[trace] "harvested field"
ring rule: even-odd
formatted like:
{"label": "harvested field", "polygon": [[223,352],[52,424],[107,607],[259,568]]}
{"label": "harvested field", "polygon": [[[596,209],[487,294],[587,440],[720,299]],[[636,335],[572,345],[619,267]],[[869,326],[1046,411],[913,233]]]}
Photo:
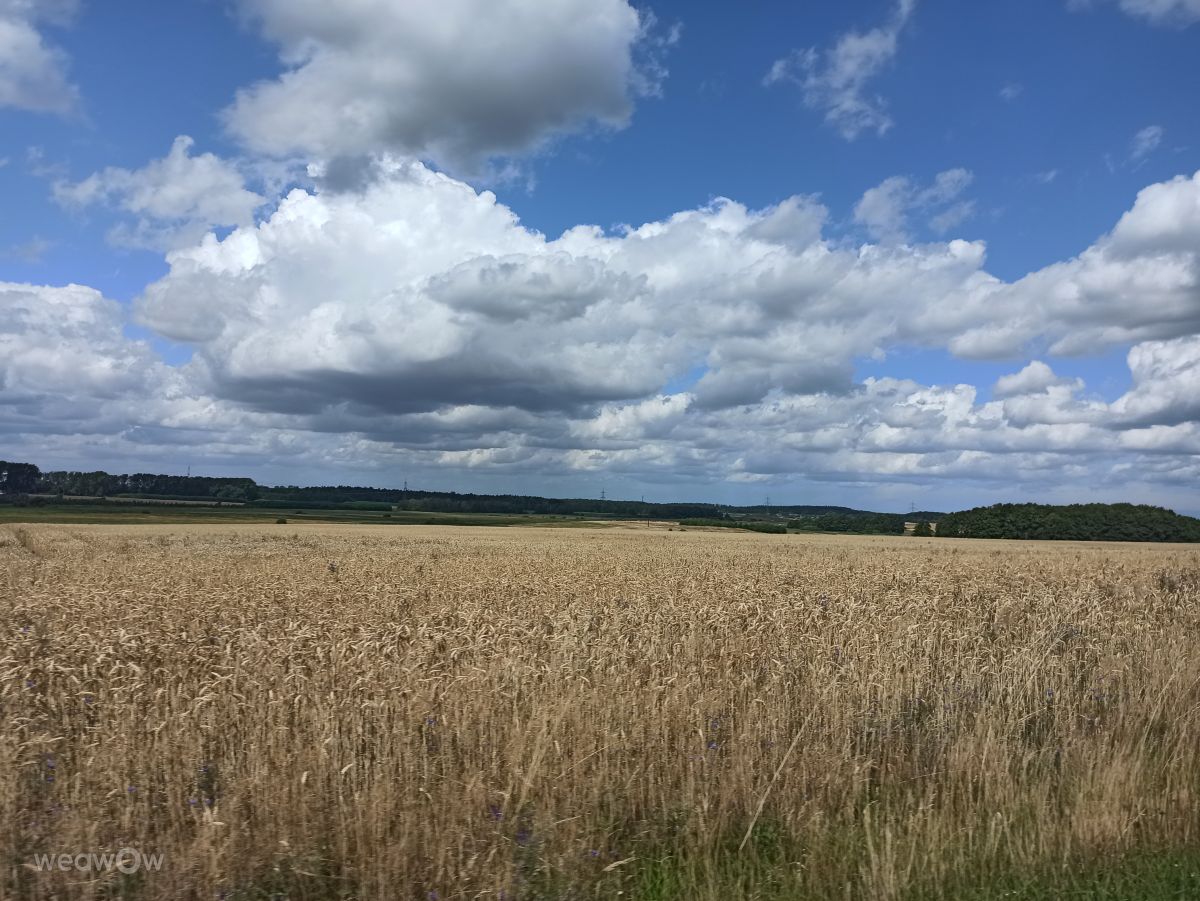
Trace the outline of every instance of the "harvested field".
{"label": "harvested field", "polygon": [[[1060,897],[1200,897],[1200,551],[1192,547],[1009,543],[622,529],[577,530],[322,526],[6,526],[0,526],[0,817],[4,898],[712,899]],[[38,856],[120,850],[163,855],[158,871],[39,870]]]}

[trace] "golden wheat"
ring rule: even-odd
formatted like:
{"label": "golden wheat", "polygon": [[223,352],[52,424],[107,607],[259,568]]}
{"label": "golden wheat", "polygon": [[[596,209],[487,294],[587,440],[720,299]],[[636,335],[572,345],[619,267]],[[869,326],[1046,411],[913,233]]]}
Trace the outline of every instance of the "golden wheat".
{"label": "golden wheat", "polygon": [[[1047,545],[914,539],[848,539],[632,529],[584,530],[276,527],[20,527],[0,529],[0,718],[0,808],[7,898],[594,898],[901,897],[920,885],[934,896],[964,871],[1049,866],[1120,851],[1194,846],[1200,836],[1200,554],[1182,547]],[[40,872],[35,855],[124,848],[163,854],[160,872]]]}

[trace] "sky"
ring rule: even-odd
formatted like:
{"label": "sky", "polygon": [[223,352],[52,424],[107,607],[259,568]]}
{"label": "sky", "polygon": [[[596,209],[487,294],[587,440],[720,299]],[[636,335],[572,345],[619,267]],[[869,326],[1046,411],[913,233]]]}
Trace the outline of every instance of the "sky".
{"label": "sky", "polygon": [[1200,514],[1200,0],[866,0],[836,4],[589,0],[120,0],[0,0],[0,457],[56,468],[251,476],[266,484],[336,484],[748,504],[841,504],[878,510],[957,509],[1001,501],[1134,501]]}

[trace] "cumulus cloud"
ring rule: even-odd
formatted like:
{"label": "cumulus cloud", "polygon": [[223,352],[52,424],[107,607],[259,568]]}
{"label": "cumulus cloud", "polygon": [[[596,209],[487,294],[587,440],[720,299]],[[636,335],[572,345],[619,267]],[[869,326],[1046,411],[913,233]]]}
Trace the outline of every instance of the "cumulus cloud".
{"label": "cumulus cloud", "polygon": [[854,219],[876,239],[887,242],[901,242],[909,240],[909,219],[912,212],[926,213],[929,227],[938,234],[943,234],[970,218],[974,213],[974,202],[960,200],[961,193],[973,182],[973,174],[966,169],[958,168],[939,173],[932,184],[923,188],[904,176],[895,176],[866,191],[854,210]]}
{"label": "cumulus cloud", "polygon": [[[264,222],[171,254],[169,275],[149,288],[138,306],[144,322],[167,337],[196,344],[222,396],[279,412],[325,413],[337,406],[385,412],[421,412],[469,402],[531,410],[577,411],[598,403],[640,398],[700,366],[695,403],[713,409],[761,402],[770,392],[848,391],[853,360],[903,342],[945,347],[966,357],[1015,357],[1035,344],[1053,353],[1077,353],[1200,331],[1197,264],[1200,229],[1200,175],[1148,187],[1114,230],[1078,257],[1006,283],[985,272],[983,244],[959,241],[911,246],[892,244],[838,247],[820,236],[826,212],[813,198],[797,198],[758,212],[728,200],[612,235],[582,225],[553,240],[524,228],[496,198],[417,164],[391,162],[363,193],[294,191]],[[903,196],[919,207],[954,203],[970,175],[956,169]],[[881,203],[859,217],[883,234],[891,224]]]}
{"label": "cumulus cloud", "polygon": [[824,112],[826,122],[838,130],[846,140],[854,140],[864,133],[885,134],[894,124],[883,98],[870,92],[870,84],[897,56],[900,35],[915,10],[916,0],[900,0],[888,24],[863,32],[850,32],[842,36],[833,47],[822,51],[812,47],[795,51],[773,63],[764,80],[764,84],[792,83],[800,88],[806,105]]}
{"label": "cumulus cloud", "polygon": [[212,227],[248,225],[253,221],[254,211],[265,203],[265,198],[247,188],[243,177],[235,165],[210,153],[191,155],[194,142],[189,136],[176,137],[169,154],[137,170],[110,167],[75,183],[60,181],[54,185],[54,196],[61,205],[80,209],[95,205],[111,206],[134,217],[132,224],[123,223],[110,232],[110,241],[125,246],[159,249],[194,243]]}
{"label": "cumulus cloud", "polygon": [[993,395],[998,398],[1036,394],[1041,394],[1052,388],[1070,385],[1076,388],[1081,387],[1079,382],[1058,377],[1048,365],[1041,361],[1034,360],[1019,372],[1001,377],[994,386]]}
{"label": "cumulus cloud", "polygon": [[429,411],[467,402],[532,410],[576,411],[597,403],[646,397],[681,373],[701,366],[696,402],[711,408],[758,402],[771,391],[848,390],[853,358],[915,327],[911,316],[899,322],[881,298],[902,300],[914,313],[959,289],[978,274],[983,248],[962,241],[898,253],[879,248],[834,250],[819,235],[826,213],[813,199],[796,197],[760,212],[726,200],[614,235],[579,226],[553,241],[526,229],[492,196],[414,163],[391,162],[384,175],[362,193],[293,191],[262,224],[170,254],[170,275],[148,288],[138,307],[144,323],[170,338],[196,343],[223,395],[266,409],[324,415],[337,406],[388,413]]}
{"label": "cumulus cloud", "polygon": [[1200,337],[1192,335],[1171,340],[1144,342],[1129,350],[1128,363],[1133,382],[1131,390],[1114,403],[1114,412],[1122,423],[1143,426],[1177,426],[1184,423],[1200,423]]}
{"label": "cumulus cloud", "polygon": [[79,93],[67,76],[68,61],[65,53],[46,41],[38,25],[65,25],[76,12],[77,0],[0,0],[0,108],[9,107],[37,112],[68,114],[77,107]]}
{"label": "cumulus cloud", "polygon": [[492,157],[509,157],[535,150],[555,136],[592,126],[621,127],[628,122],[637,95],[655,93],[665,72],[661,55],[680,33],[651,34],[651,18],[640,16],[626,0],[405,0],[361,0],[333,5],[317,0],[239,0],[244,16],[278,47],[285,70],[279,78],[245,87],[224,115],[229,129],[253,150],[274,156],[298,152],[325,159],[389,152],[421,158],[459,171],[476,172]]}
{"label": "cumulus cloud", "polygon": [[128,340],[123,332],[126,321],[122,308],[93,289],[74,285],[59,288],[0,282],[0,418],[5,432],[69,432],[92,429],[123,430],[138,419],[136,407],[148,408],[162,392],[169,371],[145,343]]}
{"label": "cumulus cloud", "polygon": [[1191,177],[1183,176],[1144,188],[1114,229],[1074,259],[1048,266],[1012,283],[981,282],[961,300],[973,318],[982,319],[985,307],[1004,312],[990,321],[972,325],[949,341],[950,351],[968,357],[1003,357],[1019,353],[1032,340],[1048,341],[1050,353],[1072,355],[1090,353],[1118,345],[1171,338],[1200,332],[1200,172]]}

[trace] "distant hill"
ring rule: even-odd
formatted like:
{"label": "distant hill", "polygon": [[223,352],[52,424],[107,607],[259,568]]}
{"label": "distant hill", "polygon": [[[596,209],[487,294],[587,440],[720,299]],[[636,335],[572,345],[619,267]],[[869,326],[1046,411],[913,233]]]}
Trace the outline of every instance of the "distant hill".
{"label": "distant hill", "polygon": [[1200,520],[1154,506],[1125,504],[1081,504],[1062,506],[1034,504],[999,504],[945,515],[937,522],[937,537],[1097,541],[1200,542]]}
{"label": "distant hill", "polygon": [[933,511],[918,511],[901,514],[885,514],[841,506],[819,505],[753,505],[736,508],[739,512],[775,517],[780,515],[801,518],[831,516],[868,517],[882,515],[898,515],[912,520],[935,521],[946,514]]}

